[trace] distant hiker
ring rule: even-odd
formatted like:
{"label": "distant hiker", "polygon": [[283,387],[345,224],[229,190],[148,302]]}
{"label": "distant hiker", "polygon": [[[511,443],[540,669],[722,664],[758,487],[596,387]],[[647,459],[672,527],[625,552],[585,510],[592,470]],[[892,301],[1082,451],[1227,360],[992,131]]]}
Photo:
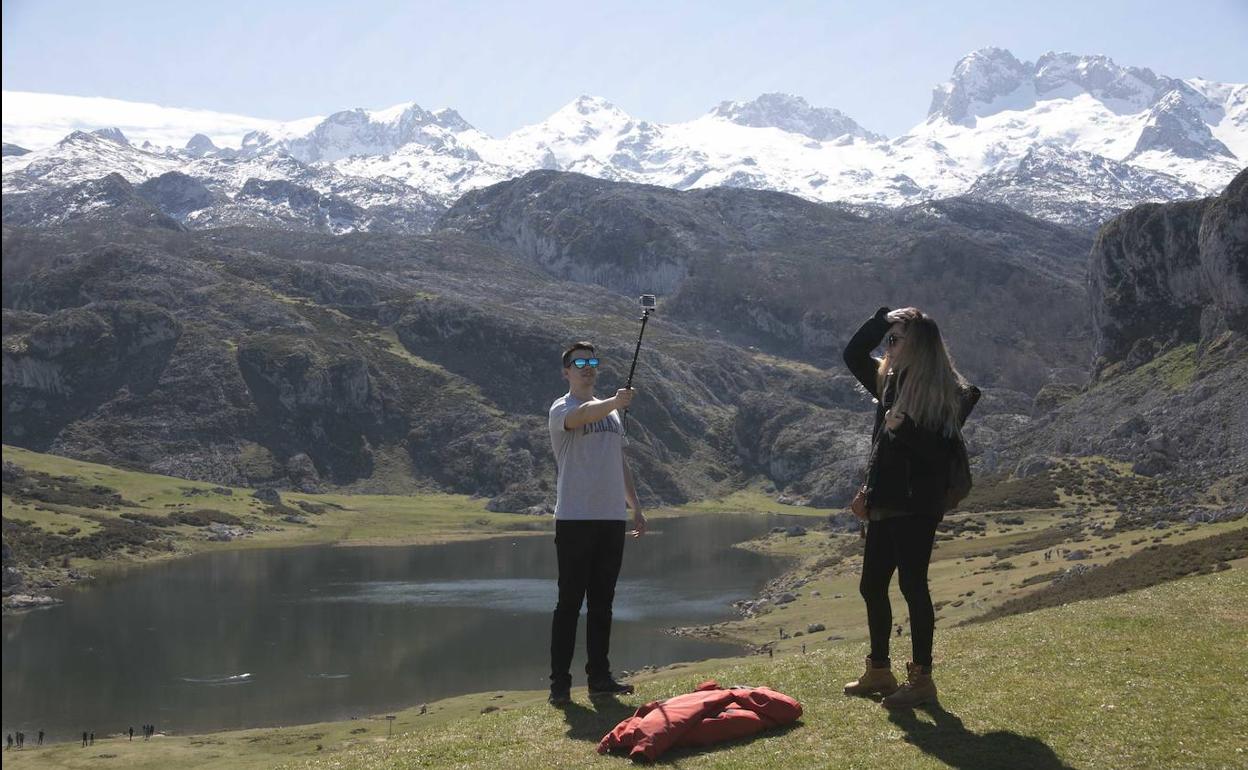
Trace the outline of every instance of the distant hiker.
{"label": "distant hiker", "polygon": [[132,726],[128,728],[129,741],[133,741],[133,735],[134,731]]}
{"label": "distant hiker", "polygon": [[90,732],[89,745],[94,745],[94,731]]}
{"label": "distant hiker", "polygon": [[14,739],[12,733],[8,733],[10,734],[6,734],[6,749],[9,750],[13,749],[14,743]]}
{"label": "distant hiker", "polygon": [[570,703],[571,668],[581,604],[587,600],[586,633],[588,690],[591,695],[630,693],[635,689],[614,679],[608,661],[614,592],[623,557],[627,504],[633,511],[634,538],[646,531],[646,522],[635,490],[633,478],[623,454],[623,434],[620,414],[634,399],[633,389],[619,389],[612,398],[598,399],[593,393],[600,361],[591,342],[578,342],[563,351],[561,377],[568,382],[569,392],[554,401],[548,414],[548,425],[557,467],[557,489],[555,542],[558,567],[558,601],[552,617],[550,703],[558,707]]}
{"label": "distant hiker", "polygon": [[899,637],[901,636],[903,631],[903,627],[901,625],[897,625],[895,629],[896,636]]}
{"label": "distant hiker", "polygon": [[88,734],[85,730],[82,734],[82,746],[85,747],[87,746],[88,736]]}
{"label": "distant hiker", "polygon": [[[866,605],[871,648],[862,677],[845,685],[846,695],[882,694],[887,708],[908,708],[937,699],[931,672],[935,614],[928,586],[928,568],[938,523],[946,511],[951,490],[964,477],[969,481],[960,429],[981,394],[956,371],[935,321],[913,307],[894,311],[881,307],[853,336],[844,350],[844,359],[851,372],[877,402],[866,482],[853,507],[868,520],[860,589]],[[900,588],[909,608],[913,659],[907,666],[907,681],[900,688],[890,669],[889,643],[892,615],[888,589],[894,571],[898,571]],[[876,360],[870,353],[883,342],[886,355]]]}
{"label": "distant hiker", "polygon": [[37,745],[42,746],[44,742],[44,736],[45,734],[43,730],[39,730],[37,740]]}

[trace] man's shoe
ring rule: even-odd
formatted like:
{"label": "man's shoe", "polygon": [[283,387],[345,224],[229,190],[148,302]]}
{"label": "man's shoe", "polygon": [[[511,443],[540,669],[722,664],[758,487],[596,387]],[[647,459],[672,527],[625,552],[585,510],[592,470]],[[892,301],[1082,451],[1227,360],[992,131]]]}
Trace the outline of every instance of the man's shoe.
{"label": "man's shoe", "polygon": [[884,698],[881,703],[885,708],[896,709],[913,708],[920,705],[935,702],[937,698],[937,690],[931,675],[930,670],[925,672],[924,667],[911,662],[907,664],[907,681],[892,694]]}
{"label": "man's shoe", "polygon": [[872,660],[869,656],[865,660],[866,670],[859,679],[848,683],[844,685],[843,692],[848,695],[863,696],[878,694],[889,696],[898,689],[898,682],[889,667],[875,667]]}
{"label": "man's shoe", "polygon": [[560,676],[552,676],[548,701],[551,706],[558,707],[564,707],[571,703],[571,696],[570,692],[571,684],[571,677],[565,674]]}
{"label": "man's shoe", "polygon": [[591,678],[588,683],[588,691],[591,696],[598,695],[613,695],[630,694],[634,693],[635,689],[633,685],[617,682],[609,673],[603,677],[597,678]]}

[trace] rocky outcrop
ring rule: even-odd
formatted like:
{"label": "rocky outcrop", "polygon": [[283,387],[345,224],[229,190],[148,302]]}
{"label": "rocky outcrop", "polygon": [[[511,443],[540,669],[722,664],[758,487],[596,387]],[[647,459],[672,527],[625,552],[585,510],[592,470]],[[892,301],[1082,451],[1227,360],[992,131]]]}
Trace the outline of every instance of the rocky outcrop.
{"label": "rocky outcrop", "polygon": [[1094,339],[1094,369],[1098,374],[1113,364],[1133,369],[1178,344],[1201,341],[1202,334],[1218,326],[1218,319],[1242,329],[1248,298],[1248,208],[1245,204],[1248,171],[1241,173],[1220,197],[1172,204],[1150,204],[1134,208],[1104,226],[1098,234],[1090,256],[1089,283]]}
{"label": "rocky outcrop", "polygon": [[1146,152],[1155,151],[1170,153],[1178,157],[1197,159],[1220,156],[1231,159],[1235,156],[1222,142],[1215,138],[1197,110],[1185,101],[1183,93],[1177,90],[1172,90],[1163,96],[1151,109],[1144,127],[1134,149],[1126,160],[1131,160]]}
{"label": "rocky outcrop", "polygon": [[[293,449],[305,446],[317,469],[321,469],[337,483],[346,483],[371,475],[374,461],[372,447],[381,437],[387,418],[376,375],[364,358],[345,349],[336,350],[307,337],[263,333],[246,337],[238,347],[238,368],[273,440],[267,443]],[[307,469],[287,461],[301,482],[308,479]]]}
{"label": "rocky outcrop", "polygon": [[[1083,284],[1087,237],[1085,233],[1039,222],[1002,206],[960,199],[929,203],[867,218],[783,194],[723,188],[681,192],[554,172],[537,172],[465,196],[441,219],[441,228],[462,232],[519,254],[560,279],[599,284],[618,293],[650,292],[664,295],[664,313],[731,340],[838,368],[841,348],[858,324],[875,308],[852,300],[872,293],[872,304],[916,304],[948,322],[947,334],[962,342],[958,360],[975,381],[1032,395],[1056,373],[1075,371],[1087,362],[1086,306]],[[980,320],[1007,314],[1016,320],[1018,338],[1033,341],[1027,347],[988,331]]]}
{"label": "rocky outcrop", "polygon": [[567,280],[602,285],[625,294],[672,293],[685,277],[692,250],[700,245],[692,232],[713,233],[707,220],[680,203],[674,190],[619,184],[576,174],[536,171],[510,182],[467,193],[440,219],[440,227],[466,232],[496,244],[514,248],[551,273]]}
{"label": "rocky outcrop", "polygon": [[61,187],[37,187],[28,191],[6,192],[3,201],[3,220],[5,225],[46,227],[67,224],[89,224],[121,220],[132,226],[162,228],[172,230],[184,229],[181,224],[144,198],[135,187],[120,174],[112,172],[106,176]]}
{"label": "rocky outcrop", "polygon": [[171,171],[142,183],[137,188],[138,194],[171,216],[183,222],[193,213],[209,207],[214,204],[214,196],[204,184],[199,180],[177,171]]}
{"label": "rocky outcrop", "polygon": [[1208,287],[1214,311],[1206,320],[1204,326],[1205,336],[1222,323],[1242,333],[1248,333],[1248,169],[1238,175],[1222,194],[1209,203],[1201,222],[1198,237],[1198,247],[1204,284]]}
{"label": "rocky outcrop", "polygon": [[[733,424],[733,436],[737,451],[745,467],[769,478],[780,488],[819,507],[840,507],[846,505],[861,482],[866,460],[871,424],[863,415],[844,410],[828,410],[782,393],[749,392],[741,395]],[[860,397],[861,404],[866,404],[866,397]]]}
{"label": "rocky outcrop", "polygon": [[1221,504],[1239,498],[1248,481],[1248,351],[1244,300],[1248,293],[1248,172],[1244,171],[1219,196],[1198,201],[1137,207],[1102,227],[1091,255],[1090,289],[1096,346],[1095,379],[1082,393],[1043,391],[1036,399],[1035,420],[1002,443],[1003,457],[1023,462],[1019,474],[1030,467],[1024,460],[1032,455],[1096,455],[1127,462],[1136,476],[1165,478],[1162,493],[1168,505]]}
{"label": "rocky outcrop", "polygon": [[82,417],[124,388],[127,392],[140,395],[153,390],[183,330],[179,321],[169,312],[144,302],[99,302],[53,313],[33,323],[30,314],[6,322],[3,361],[4,441],[45,450],[65,424]]}

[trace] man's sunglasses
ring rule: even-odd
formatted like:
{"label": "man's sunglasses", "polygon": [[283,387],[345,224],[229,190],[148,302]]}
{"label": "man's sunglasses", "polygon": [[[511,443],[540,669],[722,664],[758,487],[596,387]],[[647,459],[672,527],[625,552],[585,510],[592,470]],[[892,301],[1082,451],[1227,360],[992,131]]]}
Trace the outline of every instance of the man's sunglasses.
{"label": "man's sunglasses", "polygon": [[588,366],[591,368],[597,368],[599,365],[599,358],[576,358],[571,361],[571,365],[578,369],[582,369]]}

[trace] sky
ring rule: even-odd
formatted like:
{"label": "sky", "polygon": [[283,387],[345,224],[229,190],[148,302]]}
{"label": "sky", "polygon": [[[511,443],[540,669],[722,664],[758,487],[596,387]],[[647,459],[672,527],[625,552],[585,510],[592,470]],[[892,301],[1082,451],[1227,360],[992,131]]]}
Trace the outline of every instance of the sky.
{"label": "sky", "polygon": [[764,2],[606,2],[485,1],[429,2],[282,0],[192,2],[133,0],[109,3],[79,0],[3,0],[3,89],[122,99],[286,121],[356,107],[377,109],[412,100],[427,108],[450,106],[475,126],[497,137],[542,120],[581,94],[604,97],[637,118],[664,123],[692,120],[725,100],[747,100],[770,91],[797,94],[815,105],[838,108],[869,129],[895,138],[925,119],[933,86],[948,79],[959,58],[980,47],[999,46],[1030,62],[1048,50],[1107,55],[1120,64],[1147,67],[1159,74],[1245,84],[1248,75],[1248,0],[1004,0]]}

